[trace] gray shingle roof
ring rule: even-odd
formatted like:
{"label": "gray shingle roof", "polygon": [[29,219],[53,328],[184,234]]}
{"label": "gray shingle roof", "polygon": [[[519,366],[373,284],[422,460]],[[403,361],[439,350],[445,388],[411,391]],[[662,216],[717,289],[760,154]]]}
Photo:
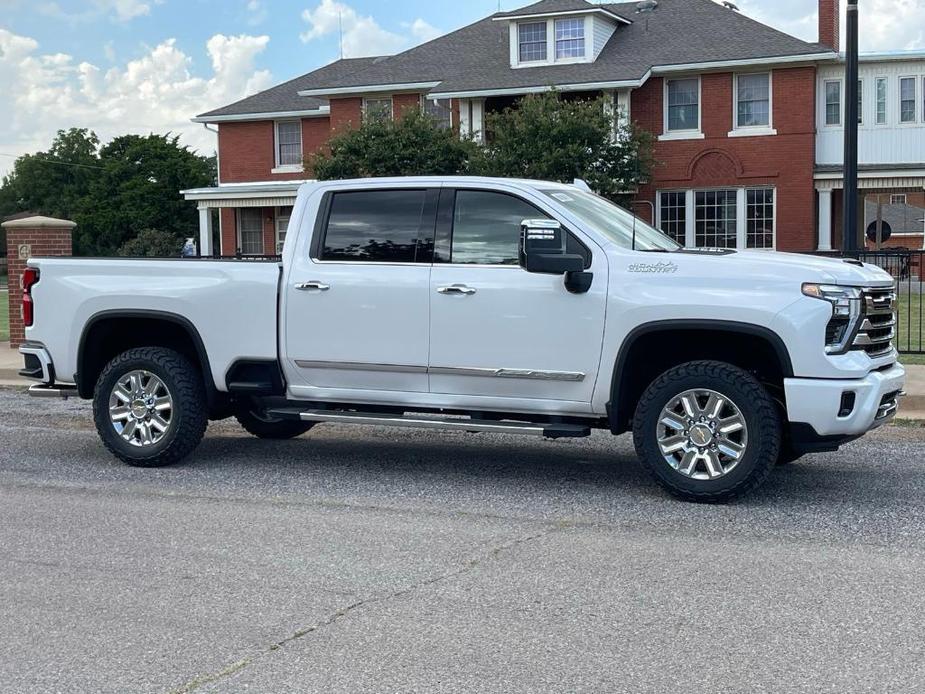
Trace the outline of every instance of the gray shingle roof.
{"label": "gray shingle roof", "polygon": [[[803,41],[762,24],[711,0],[660,0],[657,9],[644,15],[636,14],[636,2],[594,5],[582,0],[543,0],[533,5],[507,13],[499,13],[391,57],[340,61],[233,105],[211,112],[205,116],[305,108],[306,101],[294,92],[322,90],[397,84],[438,82],[433,93],[455,93],[641,80],[654,66],[809,55],[831,56],[831,48]],[[511,69],[508,22],[493,20],[514,14],[603,8],[633,22],[629,25],[620,24],[595,62]],[[282,109],[285,103],[295,107]]]}
{"label": "gray shingle roof", "polygon": [[[883,221],[889,225],[893,233],[906,233],[921,234],[925,228],[923,221],[925,210],[916,206],[905,204],[889,204],[885,202],[881,207]],[[865,203],[866,219],[872,222],[876,220],[877,214],[877,203],[869,198]]]}
{"label": "gray shingle roof", "polygon": [[303,89],[309,78],[313,80],[320,78],[331,81],[335,81],[348,78],[352,73],[374,64],[381,57],[342,59],[305,75],[300,76],[264,91],[253,95],[234,103],[200,115],[196,119],[221,116],[315,110],[329,103],[325,99],[298,96],[298,92]]}
{"label": "gray shingle roof", "polygon": [[540,0],[540,2],[515,10],[497,13],[493,17],[500,18],[548,14],[558,12],[578,11],[592,9],[604,9],[612,13],[617,14],[612,7],[606,7],[602,5],[590,6],[586,0]]}
{"label": "gray shingle roof", "polygon": [[661,0],[657,9],[645,15],[635,14],[636,2],[595,6],[581,0],[547,0],[544,7],[552,5],[573,8],[579,4],[587,9],[603,7],[634,22],[630,25],[620,25],[595,62],[513,69],[509,65],[509,33],[506,23],[488,18],[357,71],[347,78],[333,80],[317,73],[307,76],[305,90],[402,83],[441,82],[434,92],[464,92],[489,89],[511,89],[540,86],[640,80],[654,66],[814,54],[831,55],[831,48],[803,41],[762,24],[710,0]]}

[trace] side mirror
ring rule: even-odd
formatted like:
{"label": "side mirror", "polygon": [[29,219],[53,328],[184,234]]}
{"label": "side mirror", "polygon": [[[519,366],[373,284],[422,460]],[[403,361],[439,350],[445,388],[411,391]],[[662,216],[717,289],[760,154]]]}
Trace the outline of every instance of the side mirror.
{"label": "side mirror", "polygon": [[521,222],[520,265],[528,272],[546,274],[565,274],[571,272],[580,272],[584,270],[584,259],[578,254],[566,254],[566,236],[559,221],[547,219],[528,219]]}

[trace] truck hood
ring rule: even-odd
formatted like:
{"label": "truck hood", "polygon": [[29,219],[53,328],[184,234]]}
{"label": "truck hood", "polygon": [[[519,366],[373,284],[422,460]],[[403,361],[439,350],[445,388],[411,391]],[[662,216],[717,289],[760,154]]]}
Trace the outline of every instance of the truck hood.
{"label": "truck hood", "polygon": [[850,286],[880,286],[893,284],[894,280],[891,275],[876,265],[834,258],[801,254],[763,251],[742,251],[715,256],[715,260],[737,266],[734,271],[746,273],[751,276],[761,276],[774,275],[781,279],[788,278],[796,279],[802,282],[816,282]]}

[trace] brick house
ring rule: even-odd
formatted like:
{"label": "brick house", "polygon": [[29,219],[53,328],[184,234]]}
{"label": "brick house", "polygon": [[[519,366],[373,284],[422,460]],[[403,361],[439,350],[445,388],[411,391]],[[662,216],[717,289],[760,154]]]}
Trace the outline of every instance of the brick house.
{"label": "brick house", "polygon": [[829,247],[838,202],[817,163],[817,139],[820,69],[843,70],[838,54],[838,0],[819,0],[819,43],[807,43],[752,20],[731,7],[709,0],[662,0],[644,3],[592,4],[583,0],[544,0],[517,10],[497,14],[395,56],[342,60],[225,107],[201,115],[193,120],[218,127],[219,185],[183,193],[200,206],[202,249],[211,251],[213,209],[219,209],[220,253],[273,254],[280,246],[299,184],[310,179],[309,160],[333,135],[370,117],[399,117],[409,109],[424,109],[461,135],[482,141],[485,114],[512,106],[520,96],[553,88],[568,94],[604,95],[618,119],[629,119],[654,134],[657,165],[652,180],[637,191],[634,210],[685,245],[804,250]]}

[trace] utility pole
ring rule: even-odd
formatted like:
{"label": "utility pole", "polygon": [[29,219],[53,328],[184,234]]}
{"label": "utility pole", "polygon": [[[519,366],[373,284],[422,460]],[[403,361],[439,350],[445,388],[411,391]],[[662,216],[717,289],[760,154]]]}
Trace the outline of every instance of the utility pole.
{"label": "utility pole", "polygon": [[847,0],[847,31],[845,97],[847,101],[845,110],[844,167],[843,250],[848,253],[856,253],[858,249],[858,93],[858,47],[859,39],[858,16],[858,0]]}

